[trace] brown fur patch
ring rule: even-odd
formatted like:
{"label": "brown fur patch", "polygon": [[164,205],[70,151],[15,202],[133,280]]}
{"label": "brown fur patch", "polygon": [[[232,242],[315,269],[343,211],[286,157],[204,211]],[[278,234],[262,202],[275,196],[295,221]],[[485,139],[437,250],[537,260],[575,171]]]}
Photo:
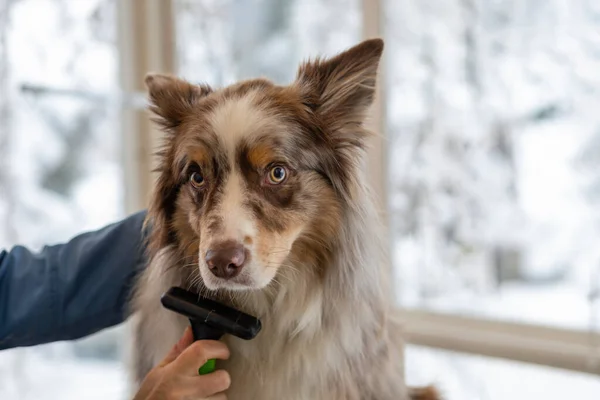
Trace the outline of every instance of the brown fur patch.
{"label": "brown fur patch", "polygon": [[268,165],[274,158],[273,152],[269,146],[262,145],[258,145],[250,149],[247,154],[247,158],[251,165],[255,167],[264,167]]}
{"label": "brown fur patch", "polygon": [[436,388],[432,386],[420,388],[410,388],[410,396],[411,400],[443,400]]}
{"label": "brown fur patch", "polygon": [[190,149],[188,154],[189,158],[189,160],[194,162],[201,166],[210,165],[210,160],[211,162],[210,156],[208,152],[205,148],[201,147],[195,147]]}

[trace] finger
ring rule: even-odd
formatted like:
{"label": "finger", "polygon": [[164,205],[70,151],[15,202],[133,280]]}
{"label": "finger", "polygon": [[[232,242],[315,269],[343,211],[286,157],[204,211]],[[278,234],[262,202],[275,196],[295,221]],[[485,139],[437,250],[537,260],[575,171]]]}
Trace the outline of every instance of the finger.
{"label": "finger", "polygon": [[213,396],[224,394],[223,392],[229,388],[231,383],[231,379],[227,371],[223,370],[218,370],[214,372],[206,375],[192,377],[188,377],[185,382],[186,393],[187,393],[194,398],[200,397],[201,398],[213,398]]}
{"label": "finger", "polygon": [[218,370],[213,373],[192,378],[196,381],[195,386],[197,390],[196,394],[200,396],[205,397],[214,396],[220,394],[229,388],[231,383],[231,379],[229,373],[224,370]]}
{"label": "finger", "polygon": [[160,366],[164,366],[170,363],[176,359],[181,353],[193,343],[193,334],[191,329],[192,328],[188,326],[184,332],[184,333],[180,339],[173,347],[167,355],[159,365]]}
{"label": "finger", "polygon": [[173,364],[175,368],[181,371],[188,371],[194,375],[198,374],[198,368],[205,364],[210,359],[229,359],[229,350],[225,344],[219,341],[207,340],[202,340],[195,342],[183,351],[177,358]]}

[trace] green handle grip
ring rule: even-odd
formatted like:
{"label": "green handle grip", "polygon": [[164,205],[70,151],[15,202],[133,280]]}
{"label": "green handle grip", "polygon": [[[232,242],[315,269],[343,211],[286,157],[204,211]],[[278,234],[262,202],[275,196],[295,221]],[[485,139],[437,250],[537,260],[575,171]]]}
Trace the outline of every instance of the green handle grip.
{"label": "green handle grip", "polygon": [[203,375],[211,373],[215,371],[216,367],[216,360],[214,359],[209,359],[204,365],[200,367],[198,371],[199,375]]}

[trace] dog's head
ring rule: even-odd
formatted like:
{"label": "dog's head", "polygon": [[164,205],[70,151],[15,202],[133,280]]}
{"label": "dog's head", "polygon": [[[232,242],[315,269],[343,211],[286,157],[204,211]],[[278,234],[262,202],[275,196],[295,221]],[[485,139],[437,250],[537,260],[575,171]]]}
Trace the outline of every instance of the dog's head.
{"label": "dog's head", "polygon": [[176,245],[188,263],[197,266],[205,286],[209,289],[247,290],[264,288],[273,280],[286,260],[302,261],[306,257],[327,258],[351,192],[367,134],[363,122],[374,97],[377,69],[383,48],[382,40],[374,39],[362,43],[333,58],[308,62],[300,67],[296,81],[288,86],[278,86],[264,79],[246,81],[218,90],[163,75],[148,75],[146,79],[153,113],[167,135],[164,149],[160,154],[159,176],[149,215],[153,224],[152,248],[156,251],[168,245]]}

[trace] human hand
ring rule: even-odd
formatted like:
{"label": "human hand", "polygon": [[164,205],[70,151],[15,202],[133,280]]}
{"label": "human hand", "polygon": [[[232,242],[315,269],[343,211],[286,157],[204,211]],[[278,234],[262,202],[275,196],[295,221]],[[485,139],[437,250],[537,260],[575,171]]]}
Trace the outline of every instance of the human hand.
{"label": "human hand", "polygon": [[185,400],[189,399],[226,400],[224,392],[230,385],[230,375],[224,370],[220,370],[204,375],[198,375],[198,368],[210,359],[228,359],[229,351],[225,344],[219,341],[203,340],[194,342],[191,328],[188,327],[179,341],[160,364],[151,370],[145,378],[133,400]]}

